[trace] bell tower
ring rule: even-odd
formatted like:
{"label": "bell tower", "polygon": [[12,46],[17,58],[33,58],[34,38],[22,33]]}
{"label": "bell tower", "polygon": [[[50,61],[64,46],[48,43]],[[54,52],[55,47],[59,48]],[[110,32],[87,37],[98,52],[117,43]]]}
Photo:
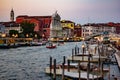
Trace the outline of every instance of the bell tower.
{"label": "bell tower", "polygon": [[14,12],[12,7],[10,14],[10,19],[13,23],[14,19]]}

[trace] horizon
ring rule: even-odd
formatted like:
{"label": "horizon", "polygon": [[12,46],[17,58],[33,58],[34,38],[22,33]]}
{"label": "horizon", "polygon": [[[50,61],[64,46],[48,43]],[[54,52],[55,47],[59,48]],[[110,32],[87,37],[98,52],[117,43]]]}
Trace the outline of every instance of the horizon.
{"label": "horizon", "polygon": [[46,16],[51,15],[56,11],[57,11],[61,18],[61,20],[69,20],[75,22],[77,24],[95,23],[106,23],[110,22],[119,23],[120,21],[120,15],[119,17],[120,11],[119,12],[120,6],[119,7],[120,0],[87,0],[57,0],[59,1],[53,0],[52,1],[46,0],[16,0],[1,0],[0,7],[0,22],[4,21],[2,22],[10,21],[10,12],[12,8],[13,8],[15,15],[14,20],[16,20],[16,17],[20,15],[37,16]]}

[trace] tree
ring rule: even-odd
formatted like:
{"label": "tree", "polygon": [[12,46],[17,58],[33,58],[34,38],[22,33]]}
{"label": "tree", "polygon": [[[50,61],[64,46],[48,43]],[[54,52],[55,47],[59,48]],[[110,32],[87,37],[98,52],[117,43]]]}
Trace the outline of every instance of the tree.
{"label": "tree", "polygon": [[19,34],[17,30],[11,30],[10,29],[9,34],[12,38],[13,35],[18,35]]}
{"label": "tree", "polygon": [[[28,21],[23,21],[21,24],[21,26],[23,30],[23,32],[21,32],[25,35],[23,36],[29,37],[33,37],[34,33],[35,33],[34,30],[35,24]],[[27,35],[29,36],[26,36]]]}

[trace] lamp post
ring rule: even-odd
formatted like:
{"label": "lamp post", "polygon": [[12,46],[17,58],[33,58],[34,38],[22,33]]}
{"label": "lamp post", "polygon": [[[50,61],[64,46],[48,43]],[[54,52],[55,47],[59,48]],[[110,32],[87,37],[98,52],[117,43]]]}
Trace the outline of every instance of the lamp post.
{"label": "lamp post", "polygon": [[1,36],[2,38],[6,37],[6,34],[2,34]]}
{"label": "lamp post", "polygon": [[15,37],[15,34],[12,34],[12,37]]}
{"label": "lamp post", "polygon": [[83,56],[82,54],[82,60],[84,60],[84,54],[85,46],[86,45],[82,44],[82,52]]}
{"label": "lamp post", "polygon": [[27,33],[26,35],[27,39],[29,35]]}
{"label": "lamp post", "polygon": [[35,34],[35,38],[37,38],[37,34]]}
{"label": "lamp post", "polygon": [[92,55],[89,51],[88,54],[89,52],[88,57],[87,70],[87,80],[89,80],[90,67],[90,59],[92,56]]}
{"label": "lamp post", "polygon": [[42,40],[44,40],[45,35],[43,33],[42,36]]}

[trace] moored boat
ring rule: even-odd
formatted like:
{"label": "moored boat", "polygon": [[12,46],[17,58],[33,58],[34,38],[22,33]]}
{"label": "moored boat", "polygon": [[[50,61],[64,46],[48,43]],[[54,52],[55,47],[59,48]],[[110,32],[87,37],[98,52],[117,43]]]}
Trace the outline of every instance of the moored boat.
{"label": "moored boat", "polygon": [[46,48],[52,49],[57,48],[55,47],[57,46],[52,43],[48,43],[48,45],[46,45]]}

